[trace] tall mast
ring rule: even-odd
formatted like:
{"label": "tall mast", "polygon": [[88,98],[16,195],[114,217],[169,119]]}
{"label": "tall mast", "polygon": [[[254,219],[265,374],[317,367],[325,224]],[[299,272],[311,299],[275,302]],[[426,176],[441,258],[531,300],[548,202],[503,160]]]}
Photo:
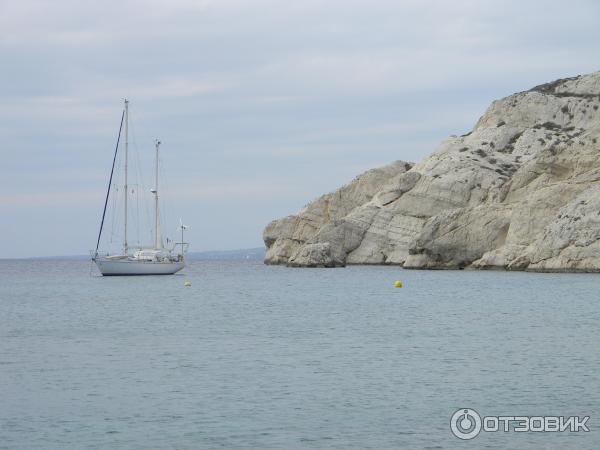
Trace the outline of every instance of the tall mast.
{"label": "tall mast", "polygon": [[124,236],[123,252],[126,256],[128,252],[127,232],[128,212],[128,106],[129,102],[126,98],[124,101],[125,109],[125,160],[124,167],[125,171],[124,176]]}
{"label": "tall mast", "polygon": [[158,187],[159,165],[159,147],[161,143],[158,139],[155,142],[156,151],[155,168],[155,186],[153,191],[155,198],[155,243],[154,247],[157,249],[162,248],[162,240],[160,235],[159,210]]}

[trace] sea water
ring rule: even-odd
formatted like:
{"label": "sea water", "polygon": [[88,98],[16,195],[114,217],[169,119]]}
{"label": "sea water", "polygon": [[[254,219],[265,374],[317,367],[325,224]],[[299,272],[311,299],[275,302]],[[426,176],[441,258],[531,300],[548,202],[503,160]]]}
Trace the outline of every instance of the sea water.
{"label": "sea water", "polygon": [[[0,261],[0,448],[35,449],[92,448],[228,449],[473,448],[600,448],[600,274],[543,274],[463,271],[404,271],[396,267],[351,267],[340,269],[296,269],[268,266],[256,261],[194,261],[180,275],[157,277],[102,277],[85,261]],[[590,416],[587,432],[482,432],[472,441],[459,440],[450,431],[450,418],[458,408],[472,408],[482,416]],[[394,280],[402,280],[404,288],[393,288]]]}

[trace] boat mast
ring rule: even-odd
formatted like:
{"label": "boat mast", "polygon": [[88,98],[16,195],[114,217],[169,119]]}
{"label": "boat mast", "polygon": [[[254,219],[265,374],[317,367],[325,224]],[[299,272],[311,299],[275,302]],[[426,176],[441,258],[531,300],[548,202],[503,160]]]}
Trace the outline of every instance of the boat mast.
{"label": "boat mast", "polygon": [[162,248],[162,240],[160,235],[159,210],[158,187],[159,163],[159,147],[161,143],[158,139],[155,142],[156,151],[155,168],[155,186],[153,190],[155,198],[155,246],[154,244],[155,249]]}
{"label": "boat mast", "polygon": [[124,174],[124,235],[123,254],[127,255],[128,251],[127,232],[128,210],[128,106],[129,102],[126,98],[124,101],[125,107],[125,151]]}

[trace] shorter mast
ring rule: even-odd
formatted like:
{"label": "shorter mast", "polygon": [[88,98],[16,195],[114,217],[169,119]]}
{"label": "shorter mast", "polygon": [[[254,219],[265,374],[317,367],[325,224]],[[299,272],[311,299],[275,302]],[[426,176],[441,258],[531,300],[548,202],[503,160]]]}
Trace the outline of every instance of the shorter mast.
{"label": "shorter mast", "polygon": [[155,160],[155,187],[151,190],[155,197],[155,238],[154,249],[163,249],[162,238],[160,230],[159,198],[158,193],[158,187],[159,165],[159,147],[161,143],[158,139],[155,142],[156,153]]}

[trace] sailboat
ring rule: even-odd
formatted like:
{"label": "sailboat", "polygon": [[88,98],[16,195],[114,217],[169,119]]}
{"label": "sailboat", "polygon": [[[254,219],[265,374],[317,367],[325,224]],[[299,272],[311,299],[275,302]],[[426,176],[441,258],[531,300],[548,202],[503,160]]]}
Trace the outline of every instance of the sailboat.
{"label": "sailboat", "polygon": [[[175,243],[169,248],[164,245],[161,230],[159,207],[159,193],[158,188],[159,176],[159,149],[161,142],[156,139],[155,146],[155,184],[151,192],[154,196],[154,225],[153,229],[154,239],[153,245],[147,246],[129,246],[128,241],[128,154],[129,140],[128,136],[129,120],[129,101],[125,98],[123,111],[108,185],[96,248],[92,253],[92,260],[97,266],[102,275],[106,276],[125,275],[167,275],[176,273],[185,267],[185,257],[188,245],[184,240],[184,231],[187,227],[180,220],[179,229],[181,233],[181,242]],[[123,186],[124,198],[124,224],[122,252],[115,254],[100,254],[98,250],[105,220],[120,139],[124,124],[124,182]]]}

